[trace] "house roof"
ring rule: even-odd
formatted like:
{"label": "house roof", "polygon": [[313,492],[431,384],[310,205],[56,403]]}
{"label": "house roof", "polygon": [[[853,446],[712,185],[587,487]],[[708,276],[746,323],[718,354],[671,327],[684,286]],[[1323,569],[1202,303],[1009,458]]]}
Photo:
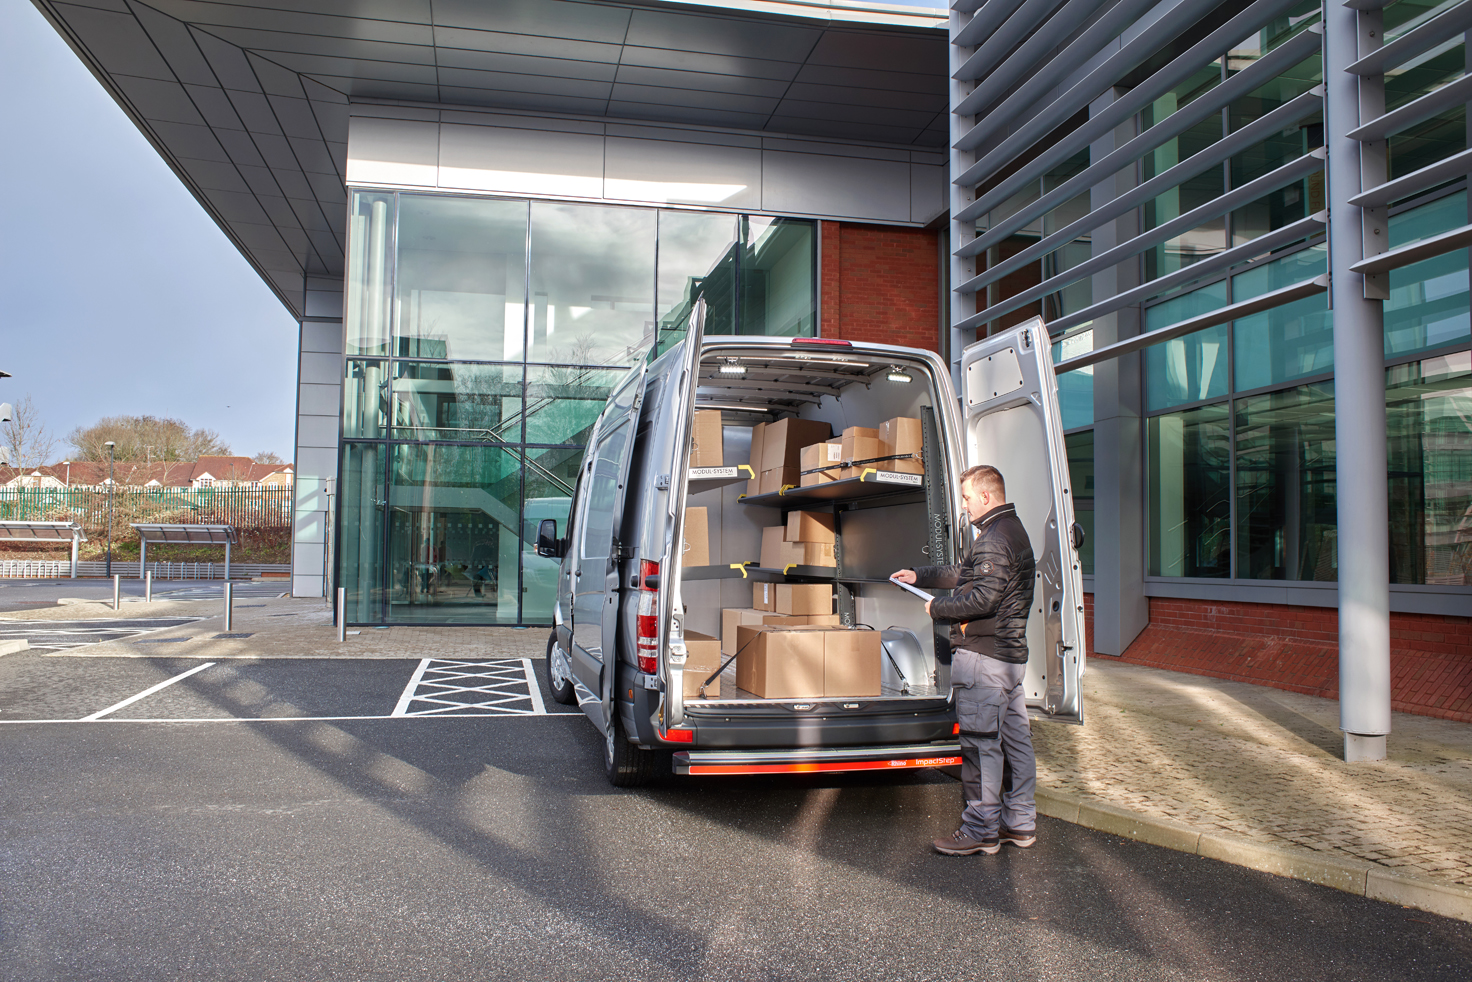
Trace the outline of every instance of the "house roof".
{"label": "house roof", "polygon": [[350,102],[484,107],[544,114],[670,122],[927,148],[945,147],[947,128],[946,10],[818,0],[753,0],[613,3],[566,0],[263,0],[254,3],[193,0],[33,0],[293,313],[305,316],[304,275],[341,280],[344,260],[346,151]]}
{"label": "house roof", "polygon": [[[118,461],[113,464],[113,479],[121,486],[144,486],[154,481],[164,487],[188,487],[197,479],[207,474],[217,481],[244,482],[260,482],[274,474],[292,471],[292,464],[256,464],[247,457],[214,456],[188,462],[157,462],[149,463]],[[0,484],[5,484],[21,476],[30,476],[38,471],[63,483],[78,486],[96,486],[104,483],[108,475],[108,464],[104,462],[80,461],[69,464],[51,464],[36,468],[19,469],[10,467],[0,468]]]}

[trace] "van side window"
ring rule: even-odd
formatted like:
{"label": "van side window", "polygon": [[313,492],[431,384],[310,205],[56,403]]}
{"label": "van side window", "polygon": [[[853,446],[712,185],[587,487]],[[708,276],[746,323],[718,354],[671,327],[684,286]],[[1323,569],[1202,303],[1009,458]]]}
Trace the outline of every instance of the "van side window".
{"label": "van side window", "polygon": [[580,558],[604,558],[610,556],[613,532],[617,518],[616,511],[625,447],[629,437],[630,423],[626,420],[599,440],[592,454],[592,466],[588,474],[587,495],[579,553]]}

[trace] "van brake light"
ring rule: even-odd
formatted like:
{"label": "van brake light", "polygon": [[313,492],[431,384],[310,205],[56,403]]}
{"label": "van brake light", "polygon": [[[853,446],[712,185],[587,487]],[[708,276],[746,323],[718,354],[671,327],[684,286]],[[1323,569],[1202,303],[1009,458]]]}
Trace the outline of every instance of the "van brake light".
{"label": "van brake light", "polygon": [[852,347],[851,342],[846,340],[826,338],[793,338],[790,343],[793,345],[807,345],[837,347]]}
{"label": "van brake light", "polygon": [[639,571],[639,597],[636,621],[637,625],[636,651],[639,670],[646,674],[656,674],[658,670],[658,586],[650,586],[650,577],[654,577],[657,584],[660,570],[659,563],[641,559]]}

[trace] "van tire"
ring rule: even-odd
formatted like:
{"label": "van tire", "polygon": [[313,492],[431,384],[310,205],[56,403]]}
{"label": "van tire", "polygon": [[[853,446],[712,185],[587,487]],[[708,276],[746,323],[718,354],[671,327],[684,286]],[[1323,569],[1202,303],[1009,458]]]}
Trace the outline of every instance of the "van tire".
{"label": "van tire", "polygon": [[614,706],[605,736],[604,757],[607,778],[612,786],[624,788],[644,786],[671,772],[671,755],[668,751],[650,750],[637,747],[626,738],[619,712]]}
{"label": "van tire", "polygon": [[[562,705],[572,705],[575,701],[575,692],[565,654],[553,654],[558,645],[555,629],[550,636],[548,642],[545,661],[548,685],[552,697],[555,702]],[[554,664],[554,658],[560,660],[560,667]]]}

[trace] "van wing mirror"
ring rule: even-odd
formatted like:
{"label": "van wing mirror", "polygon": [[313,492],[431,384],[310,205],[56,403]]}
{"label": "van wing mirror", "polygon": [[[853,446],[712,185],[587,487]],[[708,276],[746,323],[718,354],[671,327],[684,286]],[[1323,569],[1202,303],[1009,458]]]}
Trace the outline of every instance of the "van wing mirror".
{"label": "van wing mirror", "polygon": [[539,524],[535,550],[537,555],[546,558],[561,558],[564,551],[562,542],[557,537],[557,523],[555,519],[543,519]]}

